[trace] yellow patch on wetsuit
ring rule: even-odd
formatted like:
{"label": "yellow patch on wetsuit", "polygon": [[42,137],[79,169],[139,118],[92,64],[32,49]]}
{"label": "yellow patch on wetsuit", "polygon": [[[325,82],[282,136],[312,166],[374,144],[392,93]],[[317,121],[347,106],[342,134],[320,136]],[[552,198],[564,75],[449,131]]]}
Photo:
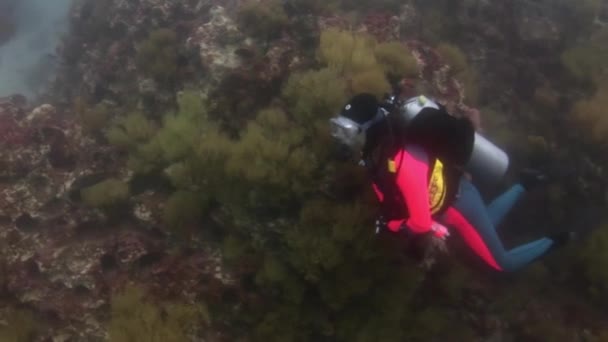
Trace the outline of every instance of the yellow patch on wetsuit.
{"label": "yellow patch on wetsuit", "polygon": [[388,159],[388,171],[391,173],[396,173],[397,170],[395,161],[391,159]]}
{"label": "yellow patch on wetsuit", "polygon": [[437,159],[435,162],[434,166],[429,183],[429,197],[430,203],[431,213],[434,214],[439,211],[442,207],[444,203],[446,196],[447,190],[443,170],[443,164]]}

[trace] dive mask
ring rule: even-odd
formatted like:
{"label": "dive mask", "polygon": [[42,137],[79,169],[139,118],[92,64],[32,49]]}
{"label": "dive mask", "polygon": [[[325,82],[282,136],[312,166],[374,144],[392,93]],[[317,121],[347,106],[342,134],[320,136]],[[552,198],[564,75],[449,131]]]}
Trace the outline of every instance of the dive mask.
{"label": "dive mask", "polygon": [[339,116],[330,120],[330,125],[331,133],[332,137],[336,139],[341,143],[350,147],[358,145],[362,139],[362,133],[364,132],[359,124],[343,116]]}
{"label": "dive mask", "polygon": [[344,116],[340,116],[330,119],[330,127],[332,136],[343,144],[352,147],[358,147],[362,146],[365,140],[365,132],[373,125],[383,120],[388,113],[384,108],[379,108],[375,117],[371,120],[363,124],[360,124]]}

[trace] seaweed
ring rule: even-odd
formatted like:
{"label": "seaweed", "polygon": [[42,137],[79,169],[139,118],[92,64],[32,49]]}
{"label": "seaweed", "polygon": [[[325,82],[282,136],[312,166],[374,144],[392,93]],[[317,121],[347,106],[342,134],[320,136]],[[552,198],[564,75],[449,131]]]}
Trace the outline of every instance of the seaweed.
{"label": "seaweed", "polygon": [[605,70],[608,65],[608,48],[606,47],[608,42],[608,29],[604,28],[592,34],[590,38],[584,42],[576,45],[564,51],[561,56],[561,61],[567,73],[573,77],[577,81],[583,85],[588,85],[599,86],[606,78],[606,74]]}
{"label": "seaweed", "polygon": [[306,127],[314,127],[317,122],[328,119],[344,104],[347,98],[347,94],[346,83],[334,69],[329,68],[325,68],[317,71],[310,71],[292,74],[288,80],[283,90],[282,94],[289,107],[289,111],[296,122]]}
{"label": "seaweed", "polygon": [[114,342],[133,342],[144,341],[148,342],[175,341],[185,341],[201,327],[201,323],[210,324],[210,315],[204,304],[188,304],[177,302],[155,303],[148,299],[145,290],[134,285],[130,285],[112,296],[111,303],[111,318],[108,328],[110,340]]}
{"label": "seaweed", "polygon": [[387,43],[382,43],[376,46],[375,51],[375,55],[378,62],[388,75],[401,79],[405,77],[408,78],[412,78],[418,76],[419,68],[416,60],[409,50],[404,44],[397,42],[385,42]]}
{"label": "seaweed", "polygon": [[238,201],[243,201],[253,208],[257,208],[270,214],[272,209],[285,208],[291,205],[298,196],[298,191],[307,191],[314,183],[312,178],[317,162],[314,156],[304,145],[305,131],[288,118],[284,112],[275,108],[270,108],[259,112],[257,118],[247,126],[239,141],[235,143],[226,162],[226,172],[230,178],[239,180],[239,185],[241,196],[236,195]]}
{"label": "seaweed", "polygon": [[608,142],[608,116],[604,115],[608,104],[608,86],[603,86],[590,99],[583,99],[575,103],[572,109],[571,114],[572,117],[582,130],[585,130],[589,133],[582,136],[587,142],[604,144]]}
{"label": "seaweed", "polygon": [[177,74],[178,66],[178,43],[176,34],[172,29],[162,28],[151,32],[146,40],[139,44],[136,59],[138,68],[146,75],[156,80],[160,84],[169,85],[174,82]]}
{"label": "seaweed", "polygon": [[227,261],[235,261],[239,259],[246,254],[250,247],[246,240],[236,235],[232,234],[227,236],[222,243],[222,254],[223,258]]}
{"label": "seaweed", "polygon": [[398,81],[404,78],[409,78],[417,76],[419,71],[416,60],[411,53],[401,42],[387,42],[379,44],[374,38],[368,35],[331,28],[321,32],[318,56],[320,61],[349,84],[347,90],[349,94],[368,92],[380,97],[390,92],[393,88],[389,80]]}
{"label": "seaweed", "polygon": [[141,113],[134,112],[124,116],[118,117],[113,120],[113,123],[106,133],[107,140],[113,145],[128,152],[129,156],[128,165],[131,170],[140,173],[148,173],[162,167],[162,147],[157,139],[153,139],[156,135],[158,131],[158,127],[156,123],[148,119]]}
{"label": "seaweed", "polygon": [[91,107],[85,102],[83,98],[78,98],[74,100],[73,106],[74,112],[86,133],[96,135],[101,133],[109,124],[112,117],[113,108],[108,102],[102,102]]}
{"label": "seaweed", "polygon": [[264,40],[268,40],[279,36],[289,23],[289,19],[283,7],[283,2],[278,0],[263,0],[261,1],[247,1],[240,7],[237,16],[237,20],[239,24],[244,32],[250,32],[256,37]]}
{"label": "seaweed", "polygon": [[205,104],[198,93],[192,89],[179,94],[178,99],[178,111],[175,113],[167,113],[164,117],[162,128],[159,130],[155,138],[162,150],[163,157],[166,162],[172,162],[181,160],[192,153],[197,143],[201,140],[204,133],[205,127],[203,127],[204,121],[207,116]]}
{"label": "seaweed", "polygon": [[153,138],[157,131],[156,125],[145,117],[141,112],[134,112],[124,116],[116,118],[106,134],[108,140],[111,144],[124,149],[133,149],[137,147],[141,144],[149,141]]}
{"label": "seaweed", "polygon": [[32,342],[41,332],[41,327],[40,323],[31,312],[23,309],[9,308],[6,317],[0,325],[0,341],[15,342]]}
{"label": "seaweed", "polygon": [[462,51],[461,49],[454,45],[446,43],[440,43],[436,48],[438,52],[444,60],[446,64],[450,66],[451,73],[454,75],[460,74],[469,68],[466,55]]}
{"label": "seaweed", "polygon": [[362,72],[357,74],[352,77],[351,82],[351,89],[353,93],[370,93],[375,95],[376,97],[381,98],[386,94],[388,94],[392,91],[391,86],[386,77],[384,73],[380,70],[369,70],[371,71]]}
{"label": "seaweed", "polygon": [[126,183],[116,179],[109,179],[87,188],[81,189],[81,198],[83,199],[84,203],[92,207],[106,209],[115,207],[125,203],[129,198],[129,187]]}
{"label": "seaweed", "polygon": [[469,103],[474,104],[478,102],[479,94],[478,76],[476,70],[468,62],[467,57],[461,49],[454,45],[444,42],[437,45],[437,50],[441,56],[445,64],[447,64],[450,68],[450,74],[461,82],[464,87],[466,97]]}
{"label": "seaweed", "polygon": [[598,224],[600,227],[591,234],[586,241],[584,248],[582,248],[577,258],[583,266],[585,277],[588,283],[588,287],[587,291],[594,299],[599,300],[603,303],[608,303],[608,230],[605,224]]}
{"label": "seaweed", "polygon": [[171,228],[171,230],[179,234],[183,235],[188,233],[199,224],[208,206],[209,201],[202,194],[188,191],[178,191],[173,193],[165,205],[164,212],[164,220],[167,226]]}
{"label": "seaweed", "polygon": [[355,73],[371,69],[376,68],[378,64],[374,53],[375,41],[371,36],[360,34],[354,34],[350,32],[332,28],[321,32],[319,49],[318,54],[320,59],[323,63],[341,74],[346,74]]}

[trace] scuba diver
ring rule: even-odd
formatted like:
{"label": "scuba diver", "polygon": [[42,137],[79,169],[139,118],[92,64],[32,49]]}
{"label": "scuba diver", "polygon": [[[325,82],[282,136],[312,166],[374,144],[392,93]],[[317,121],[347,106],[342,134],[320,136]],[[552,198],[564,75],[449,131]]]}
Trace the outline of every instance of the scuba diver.
{"label": "scuba diver", "polygon": [[466,243],[486,264],[499,271],[509,272],[518,270],[550,251],[563,245],[571,239],[572,233],[562,232],[530,242],[509,250],[505,249],[497,233],[496,228],[521,196],[547,179],[541,172],[527,169],[520,172],[519,182],[489,204],[484,203],[479,192],[468,176],[499,179],[505,174],[508,167],[508,157],[499,149],[476,132],[470,120],[453,116],[442,106],[422,95],[399,104],[394,96],[381,104],[374,95],[364,93],[354,96],[345,106],[338,116],[330,120],[331,134],[351,156],[357,152],[360,156],[359,163],[367,168],[372,180],[372,185],[380,203],[382,214],[376,222],[376,231],[387,229],[394,233],[403,233],[409,237],[416,238],[424,237],[425,250],[445,250],[445,242],[451,230],[457,231]]}

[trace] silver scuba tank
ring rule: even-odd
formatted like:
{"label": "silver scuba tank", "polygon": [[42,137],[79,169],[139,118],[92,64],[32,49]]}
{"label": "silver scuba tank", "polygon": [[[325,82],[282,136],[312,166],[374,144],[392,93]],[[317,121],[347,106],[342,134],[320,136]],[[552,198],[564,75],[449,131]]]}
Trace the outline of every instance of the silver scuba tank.
{"label": "silver scuba tank", "polygon": [[[509,158],[505,152],[490,141],[478,133],[475,133],[475,140],[472,154],[469,161],[466,166],[466,171],[470,173],[474,179],[488,185],[497,183],[502,180],[508,169],[509,165]],[[432,108],[439,109],[439,105],[433,101],[424,96],[419,96],[407,100],[401,105],[400,112],[408,123],[419,114],[422,109],[427,108]]]}

